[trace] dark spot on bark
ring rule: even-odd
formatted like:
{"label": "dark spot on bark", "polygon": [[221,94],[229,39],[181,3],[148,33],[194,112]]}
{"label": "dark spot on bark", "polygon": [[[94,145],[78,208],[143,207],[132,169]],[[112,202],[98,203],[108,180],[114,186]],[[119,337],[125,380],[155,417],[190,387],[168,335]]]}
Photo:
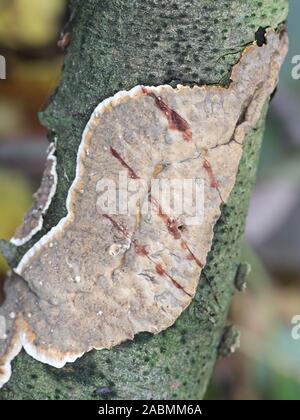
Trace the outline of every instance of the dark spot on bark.
{"label": "dark spot on bark", "polygon": [[62,369],[57,369],[46,365],[45,368],[48,374],[52,376],[54,380],[58,382],[67,381],[71,381],[76,383],[79,385],[86,385],[90,383],[93,377],[97,377],[97,379],[105,379],[103,373],[97,369],[97,365],[94,360],[90,360],[93,355],[91,352],[87,357],[85,356],[74,363],[73,365],[69,364]]}
{"label": "dark spot on bark", "polygon": [[107,387],[101,387],[96,389],[95,394],[98,396],[105,396],[113,393],[113,391],[111,387],[105,386]]}
{"label": "dark spot on bark", "polygon": [[263,47],[262,46],[267,44],[266,33],[266,28],[260,27],[256,32],[255,34],[255,38],[256,42],[259,47]]}

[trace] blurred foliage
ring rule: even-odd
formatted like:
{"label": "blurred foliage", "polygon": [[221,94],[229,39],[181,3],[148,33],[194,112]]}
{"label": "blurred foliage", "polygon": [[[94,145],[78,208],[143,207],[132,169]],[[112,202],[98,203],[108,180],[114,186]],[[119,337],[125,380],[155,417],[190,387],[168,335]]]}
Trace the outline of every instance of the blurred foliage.
{"label": "blurred foliage", "polygon": [[11,56],[9,60],[10,69],[8,78],[5,83],[0,83],[0,143],[1,141],[1,136],[8,135],[12,135],[16,136],[19,132],[23,136],[25,131],[30,132],[45,132],[38,121],[38,112],[45,108],[47,104],[49,95],[59,83],[60,72],[62,61],[60,56],[51,57],[51,59],[29,60],[23,60],[16,56]]}
{"label": "blurred foliage", "polygon": [[62,0],[0,0],[0,6],[1,10],[0,19],[0,43],[4,46],[12,49],[33,48],[42,47],[50,43],[56,36],[60,23],[60,19],[65,9],[65,2]]}
{"label": "blurred foliage", "polygon": [[[21,175],[17,175],[15,172],[7,171],[0,169],[0,216],[1,220],[0,227],[0,239],[10,239],[13,235],[17,227],[21,225],[25,213],[29,208],[31,204],[32,189],[28,181],[24,179]],[[8,268],[2,256],[0,256],[0,273],[4,273]]]}
{"label": "blurred foliage", "polygon": [[299,342],[292,339],[290,326],[286,326],[278,324],[273,327],[269,337],[266,337],[265,353],[262,358],[255,363],[250,363],[248,368],[249,370],[249,377],[252,378],[253,384],[263,398],[269,400],[300,400],[300,382],[299,349]]}
{"label": "blurred foliage", "polygon": [[44,133],[37,116],[39,111],[46,107],[49,95],[55,88],[59,82],[60,71],[62,62],[62,55],[56,45],[66,13],[66,0],[0,0],[0,45],[7,62],[7,81],[0,83],[0,136],[9,135],[16,136],[18,132],[23,136],[25,131]]}
{"label": "blurred foliage", "polygon": [[238,400],[242,399],[289,400],[300,400],[300,340],[294,340],[291,333],[292,329],[291,318],[300,311],[300,282],[295,282],[289,285],[275,284],[251,249],[245,243],[242,259],[251,262],[252,270],[247,281],[248,287],[245,293],[237,293],[233,300],[230,312],[230,322],[238,326],[241,333],[241,347],[235,354],[218,362],[207,395],[206,399],[225,399]]}

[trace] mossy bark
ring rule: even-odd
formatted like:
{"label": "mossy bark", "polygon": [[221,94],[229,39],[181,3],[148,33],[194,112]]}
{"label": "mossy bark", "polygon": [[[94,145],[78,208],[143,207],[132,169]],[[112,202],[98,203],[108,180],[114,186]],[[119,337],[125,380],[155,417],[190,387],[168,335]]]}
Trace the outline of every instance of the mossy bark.
{"label": "mossy bark", "polygon": [[[253,42],[259,26],[275,28],[286,19],[288,0],[243,0],[73,0],[70,5],[73,17],[70,27],[71,43],[66,54],[60,85],[51,99],[48,109],[40,115],[41,121],[49,130],[50,141],[56,141],[59,180],[57,193],[45,219],[44,230],[31,241],[30,246],[66,214],[66,196],[75,174],[76,156],[82,133],[91,113],[98,103],[120,90],[128,90],[138,84],[151,85],[172,84],[208,84],[225,85],[229,84],[232,65],[237,62],[245,46]],[[234,288],[234,279],[239,263],[241,242],[251,189],[254,182],[265,118],[265,110],[259,124],[247,138],[235,186],[228,203],[222,207],[222,215],[215,228],[215,238],[194,301],[172,327],[158,335],[140,334],[131,342],[127,342],[113,349],[89,353],[75,363],[58,370],[37,362],[22,352],[13,363],[13,374],[11,380],[0,392],[0,399],[203,399],[216,360],[226,325],[226,319]],[[28,245],[19,249],[4,247],[7,258],[13,264],[27,251]],[[101,387],[109,387],[112,392],[104,397],[94,392]]]}

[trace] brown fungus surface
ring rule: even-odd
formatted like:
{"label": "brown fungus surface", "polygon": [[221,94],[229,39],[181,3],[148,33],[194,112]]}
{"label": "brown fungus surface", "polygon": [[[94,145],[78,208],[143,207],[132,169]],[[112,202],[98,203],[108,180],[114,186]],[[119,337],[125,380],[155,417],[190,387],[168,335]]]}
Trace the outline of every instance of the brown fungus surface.
{"label": "brown fungus surface", "polygon": [[[221,213],[221,205],[227,201],[234,184],[245,137],[256,124],[265,103],[277,85],[279,70],[287,50],[287,35],[268,31],[267,44],[260,47],[254,44],[245,50],[240,61],[233,69],[230,87],[207,86],[197,87],[179,86],[175,89],[169,86],[149,87],[138,86],[129,92],[121,92],[100,104],[94,112],[84,132],[78,155],[77,173],[67,199],[68,215],[46,235],[40,239],[24,257],[7,283],[6,301],[0,310],[0,315],[7,329],[0,342],[0,383],[6,383],[10,374],[10,362],[22,346],[36,359],[60,368],[92,349],[109,349],[143,331],[158,333],[172,325],[192,300],[213,239],[213,228]],[[202,223],[190,224],[190,215],[183,212],[180,216],[171,215],[158,194],[149,188],[151,180],[185,180],[196,179],[204,188],[204,211]],[[120,187],[120,172],[133,182],[145,181],[147,188],[136,203],[137,210],[134,214],[105,212],[101,204],[101,182],[105,180]],[[151,214],[144,214],[141,210],[145,204],[150,204]]]}

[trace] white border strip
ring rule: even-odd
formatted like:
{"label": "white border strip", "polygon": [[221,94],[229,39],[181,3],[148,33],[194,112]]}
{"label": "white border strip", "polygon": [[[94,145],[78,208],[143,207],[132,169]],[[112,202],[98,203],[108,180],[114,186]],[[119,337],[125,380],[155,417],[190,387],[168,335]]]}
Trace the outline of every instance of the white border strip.
{"label": "white border strip", "polygon": [[54,143],[51,143],[48,149],[47,161],[52,161],[53,163],[50,174],[53,178],[53,183],[51,187],[47,201],[43,209],[37,225],[27,236],[21,239],[16,237],[11,238],[10,243],[18,247],[22,246],[31,240],[33,236],[41,230],[43,226],[43,217],[46,213],[49,208],[53,198],[56,192],[58,180],[57,172],[56,167],[57,169],[57,159],[54,155],[56,150]]}

